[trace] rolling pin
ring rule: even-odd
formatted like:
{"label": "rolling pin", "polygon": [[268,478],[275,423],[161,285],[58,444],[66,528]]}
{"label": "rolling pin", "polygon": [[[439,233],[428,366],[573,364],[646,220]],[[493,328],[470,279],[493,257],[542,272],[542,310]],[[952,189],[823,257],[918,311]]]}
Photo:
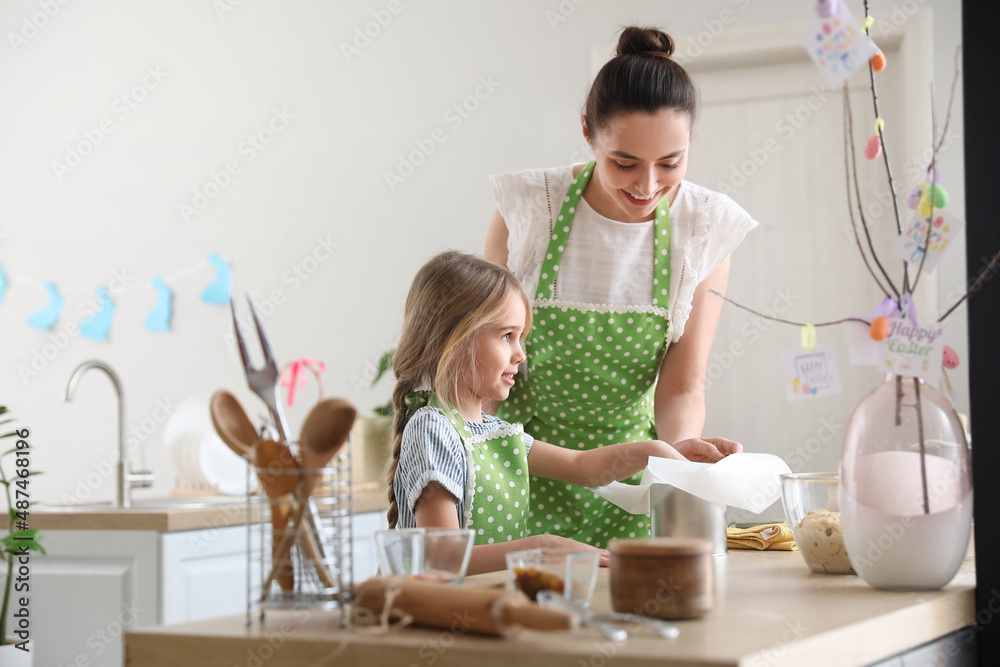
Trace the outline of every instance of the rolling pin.
{"label": "rolling pin", "polygon": [[377,617],[382,614],[389,593],[393,591],[390,616],[397,618],[404,614],[412,617],[414,624],[463,632],[498,636],[507,634],[516,626],[529,629],[546,631],[575,629],[579,624],[579,616],[559,610],[541,607],[529,600],[523,593],[495,587],[482,587],[455,585],[424,581],[403,577],[383,576],[370,579],[356,587],[356,607],[367,609]]}

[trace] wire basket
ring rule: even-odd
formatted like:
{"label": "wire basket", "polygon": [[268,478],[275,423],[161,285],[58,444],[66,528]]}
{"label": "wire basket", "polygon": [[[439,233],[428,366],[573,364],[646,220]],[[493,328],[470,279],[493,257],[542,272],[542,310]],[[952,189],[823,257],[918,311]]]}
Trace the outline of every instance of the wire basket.
{"label": "wire basket", "polygon": [[[354,597],[352,531],[353,505],[351,458],[352,444],[348,437],[347,447],[335,456],[328,467],[313,469],[268,469],[248,467],[248,489],[250,474],[267,475],[295,490],[281,497],[248,496],[248,525],[251,517],[260,516],[252,539],[248,530],[248,597],[247,620],[249,624],[252,606],[257,606],[262,618],[268,608],[291,609],[341,609],[341,625],[346,625],[350,604]],[[298,456],[298,448],[293,442],[292,451]],[[312,490],[307,496],[304,491],[313,483]],[[255,504],[259,512],[252,511]]]}

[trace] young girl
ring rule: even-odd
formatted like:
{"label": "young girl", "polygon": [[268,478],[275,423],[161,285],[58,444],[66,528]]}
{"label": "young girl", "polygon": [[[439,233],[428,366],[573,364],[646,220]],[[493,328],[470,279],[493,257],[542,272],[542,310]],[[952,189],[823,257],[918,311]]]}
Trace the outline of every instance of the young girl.
{"label": "young girl", "polygon": [[[592,488],[628,477],[645,468],[649,457],[683,458],[673,447],[656,439],[585,450],[559,447],[532,439],[519,424],[508,423],[482,412],[484,400],[504,400],[517,379],[518,365],[526,359],[522,345],[532,321],[527,293],[509,270],[486,260],[458,252],[445,252],[435,257],[417,273],[406,300],[403,329],[394,358],[394,448],[388,476],[390,507],[388,513],[390,527],[474,528],[476,541],[468,572],[473,573],[503,569],[505,552],[543,546],[595,548],[572,540],[544,534],[525,537],[527,513],[532,497],[527,468],[537,475]],[[711,439],[712,446],[732,446],[730,441]],[[590,409],[599,414],[603,407],[597,400]],[[563,410],[555,401],[547,409]]]}

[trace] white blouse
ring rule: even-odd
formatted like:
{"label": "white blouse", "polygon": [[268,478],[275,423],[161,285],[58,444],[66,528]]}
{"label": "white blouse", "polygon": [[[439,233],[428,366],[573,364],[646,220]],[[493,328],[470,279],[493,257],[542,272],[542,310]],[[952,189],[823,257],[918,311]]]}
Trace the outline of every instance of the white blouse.
{"label": "white blouse", "polygon": [[[602,217],[581,198],[563,255],[556,286],[556,299],[587,304],[634,305],[652,304],[653,222],[625,223]],[[680,339],[691,310],[695,287],[716,269],[758,223],[728,196],[685,181],[681,185],[670,210],[671,239],[670,312],[672,343]],[[508,231],[508,267],[520,280],[533,298],[556,215],[573,179],[573,166],[521,171],[491,177],[498,208],[506,223]]]}

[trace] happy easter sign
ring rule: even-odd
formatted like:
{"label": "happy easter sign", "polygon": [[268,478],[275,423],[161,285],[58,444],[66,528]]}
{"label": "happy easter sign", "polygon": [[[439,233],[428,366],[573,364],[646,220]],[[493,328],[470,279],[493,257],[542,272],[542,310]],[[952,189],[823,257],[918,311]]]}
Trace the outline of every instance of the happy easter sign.
{"label": "happy easter sign", "polygon": [[930,381],[940,377],[944,344],[941,325],[934,322],[918,322],[914,324],[909,318],[889,319],[888,335],[881,345],[879,367],[888,372],[906,376],[918,376]]}

